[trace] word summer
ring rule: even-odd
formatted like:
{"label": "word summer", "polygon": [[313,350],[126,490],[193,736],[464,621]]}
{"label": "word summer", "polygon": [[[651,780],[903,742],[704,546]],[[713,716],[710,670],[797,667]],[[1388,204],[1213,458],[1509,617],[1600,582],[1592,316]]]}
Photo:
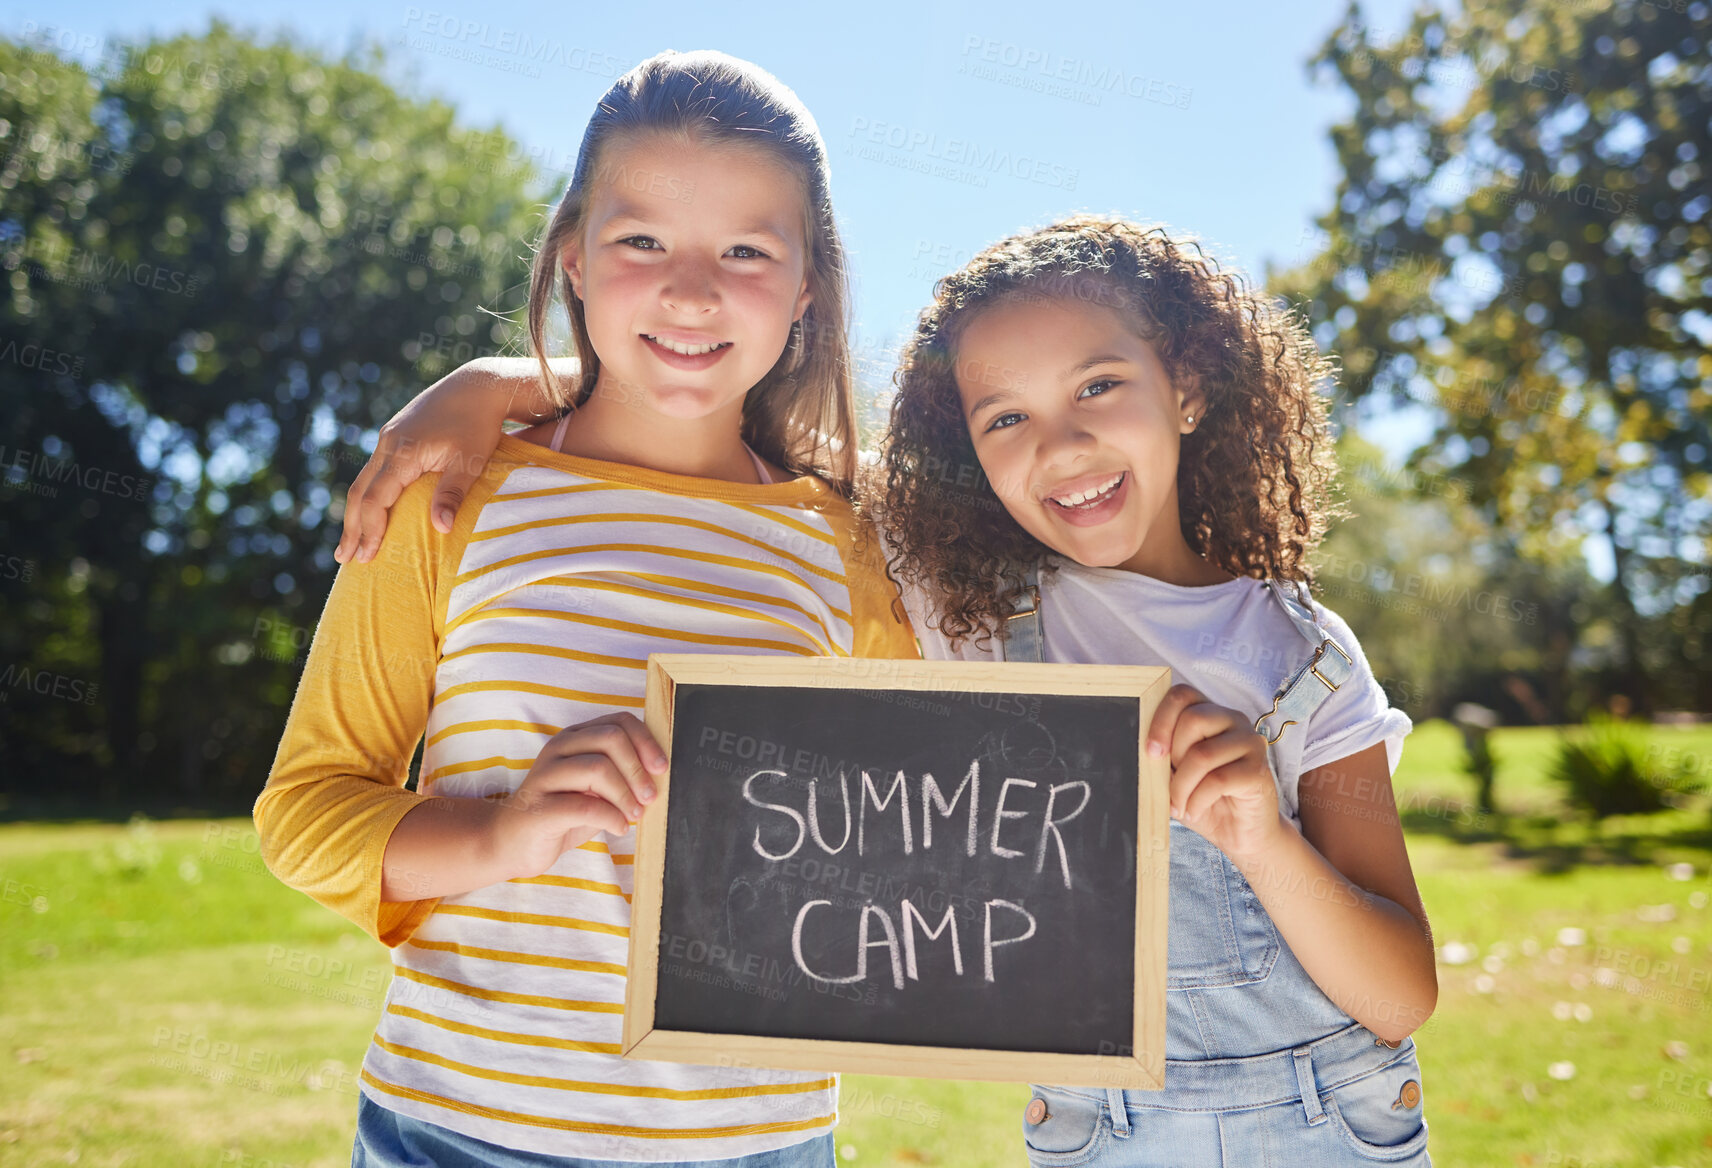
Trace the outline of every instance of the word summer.
{"label": "word summer", "polygon": [[[1012,788],[1038,789],[1042,784],[1010,776],[1001,784],[988,831],[980,830],[981,779],[979,761],[973,762],[948,801],[933,774],[924,772],[918,783],[923,851],[933,849],[934,814],[948,821],[967,792],[966,830],[961,833],[966,856],[975,857],[984,839],[988,853],[1006,860],[1032,855],[1036,875],[1044,871],[1050,846],[1056,845],[1056,856],[1064,888],[1072,888],[1070,864],[1060,828],[1082,814],[1092,797],[1089,783],[1080,780],[1050,785],[1039,810],[1007,810]],[[844,826],[837,846],[828,843],[819,812],[820,782],[779,770],[759,770],[745,778],[741,795],[748,804],[778,814],[796,830],[793,842],[782,850],[770,850],[763,842],[763,826],[757,825],[752,841],[753,851],[771,863],[792,859],[810,837],[826,855],[838,855],[849,844],[854,823],[857,857],[869,855],[865,813],[872,807],[877,817],[886,813],[896,798],[903,854],[914,854],[915,845],[908,775],[899,770],[882,796],[869,771],[860,771],[856,809],[852,809],[848,777],[842,771],[836,776]],[[999,842],[1007,821],[1033,818],[1038,815],[1040,825],[1029,850],[1007,847]],[[805,810],[759,797],[755,787],[765,779],[768,793],[807,787]],[[1024,837],[1014,828],[1018,843]]]}

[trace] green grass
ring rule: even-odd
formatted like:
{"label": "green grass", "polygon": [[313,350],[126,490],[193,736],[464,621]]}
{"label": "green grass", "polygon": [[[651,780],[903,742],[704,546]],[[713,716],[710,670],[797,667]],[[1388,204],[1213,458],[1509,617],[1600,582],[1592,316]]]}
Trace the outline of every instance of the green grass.
{"label": "green grass", "polygon": [[[1563,810],[1561,793],[1547,773],[1561,731],[1552,727],[1506,728],[1495,733],[1493,749],[1498,768],[1496,795],[1500,811],[1515,815],[1554,814]],[[1473,803],[1474,781],[1463,773],[1463,749],[1461,733],[1446,721],[1434,720],[1419,724],[1408,738],[1395,782],[1402,800],[1412,797],[1421,804],[1433,796]],[[1681,759],[1691,764],[1702,785],[1712,785],[1712,725],[1684,727],[1650,727],[1649,735],[1663,759]]]}
{"label": "green grass", "polygon": [[[355,1078],[390,975],[386,952],[346,922],[278,883],[262,869],[247,820],[0,825],[0,1165],[346,1165],[355,1113]],[[1566,815],[1545,771],[1553,731],[1508,730],[1498,734],[1500,818],[1472,815],[1455,730],[1429,722],[1412,737],[1397,781],[1417,874],[1441,949],[1439,1010],[1418,1036],[1434,1161],[1442,1165],[1712,1165],[1712,942],[1706,796],[1672,812],[1590,825]],[[1018,1133],[1026,1086],[844,1075],[838,1136],[845,1164],[1005,1165],[1022,1163]],[[1712,759],[1712,729],[1655,731],[1661,745]]]}

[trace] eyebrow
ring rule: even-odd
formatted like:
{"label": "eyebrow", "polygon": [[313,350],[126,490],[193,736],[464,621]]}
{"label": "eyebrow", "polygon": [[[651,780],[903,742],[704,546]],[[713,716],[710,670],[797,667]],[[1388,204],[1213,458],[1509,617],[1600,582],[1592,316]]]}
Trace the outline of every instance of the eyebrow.
{"label": "eyebrow", "polygon": [[759,236],[767,238],[784,247],[789,247],[788,238],[774,226],[763,224],[755,224],[740,228],[734,233],[739,236]]}
{"label": "eyebrow", "polygon": [[971,419],[982,410],[1004,399],[1016,396],[1013,391],[1001,390],[984,397],[975,402],[966,415],[966,419]]}
{"label": "eyebrow", "polygon": [[[646,228],[654,226],[656,221],[647,211],[627,202],[620,202],[605,220],[605,225],[620,224]],[[739,237],[763,236],[783,247],[790,247],[789,240],[776,226],[763,223],[750,223],[737,228],[733,234]]]}
{"label": "eyebrow", "polygon": [[1066,376],[1073,376],[1084,372],[1095,367],[1106,364],[1119,364],[1127,362],[1131,359],[1118,355],[1106,354],[1091,357],[1067,369]]}

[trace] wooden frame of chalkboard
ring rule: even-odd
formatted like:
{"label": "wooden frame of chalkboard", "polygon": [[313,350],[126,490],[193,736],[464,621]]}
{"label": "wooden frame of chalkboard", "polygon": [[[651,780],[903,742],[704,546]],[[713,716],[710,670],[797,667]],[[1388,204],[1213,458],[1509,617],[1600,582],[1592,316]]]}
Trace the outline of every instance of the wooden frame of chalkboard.
{"label": "wooden frame of chalkboard", "polygon": [[[1144,733],[1171,680],[1164,668],[1020,663],[933,662],[866,659],[676,654],[656,654],[649,657],[646,686],[646,725],[673,759],[638,827],[622,1043],[623,1057],[737,1067],[766,1067],[992,1081],[1057,1083],[1151,1090],[1163,1088],[1169,856],[1168,759],[1147,757]],[[1002,702],[1024,707],[1000,734],[1000,764],[1011,766],[1010,739],[1020,736],[1054,744],[1016,757],[1054,763],[1062,776],[1095,773],[1073,769],[1078,760],[1090,761],[1096,748],[1083,742],[1104,741],[1105,789],[1117,791],[1125,817],[1133,794],[1133,824],[1121,818],[1100,822],[1098,858],[1107,862],[1083,865],[1077,876],[1085,889],[1108,873],[1114,893],[1077,895],[1109,895],[1104,917],[1069,914],[1048,918],[1046,933],[1058,929],[1057,948],[1016,949],[994,958],[1000,946],[1034,937],[1036,920],[1022,904],[994,896],[984,901],[984,952],[970,954],[971,977],[965,980],[956,913],[974,914],[972,897],[915,888],[917,897],[929,901],[928,917],[949,901],[936,933],[908,899],[897,906],[910,977],[919,986],[913,926],[935,944],[948,927],[957,979],[947,978],[943,952],[929,950],[943,980],[962,990],[982,968],[986,982],[996,982],[995,964],[1019,968],[1014,952],[1032,952],[1034,977],[1015,981],[1033,997],[993,1009],[992,991],[980,985],[974,993],[989,995],[976,1022],[959,1023],[963,1030],[911,1043],[886,1032],[898,1018],[870,1009],[852,1036],[843,1022],[819,1035],[795,1033],[799,1024],[764,1020],[773,995],[785,995],[783,983],[767,985],[768,960],[743,951],[734,928],[722,954],[718,938],[687,941],[688,968],[684,932],[663,933],[663,915],[679,922],[675,902],[705,895],[727,876],[721,862],[754,862],[750,850],[772,861],[784,852],[768,852],[764,832],[782,850],[787,815],[797,823],[796,847],[803,847],[803,817],[755,796],[750,784],[763,775],[776,783],[787,771],[762,767],[789,754],[790,747],[759,740],[744,728],[794,702],[824,703],[798,707],[813,713],[792,725],[807,726],[810,739],[828,723],[824,696],[804,692],[842,689],[839,706],[886,701],[884,743],[909,735],[914,710],[932,710],[942,721],[936,732],[954,735],[959,727],[984,717],[991,724]],[[789,948],[795,960],[792,976],[808,972],[816,991],[832,988],[873,1003],[875,993],[847,983],[880,983],[881,993],[905,989],[896,935],[889,914],[868,895],[860,907],[857,977],[812,974],[803,955],[806,908],[798,910]],[[721,782],[691,768],[683,752],[694,746],[674,741],[680,727],[680,699],[726,710],[723,731],[702,725],[699,737],[717,747],[730,737],[729,781],[742,783],[743,798],[755,807],[772,807],[775,817],[766,830],[748,819],[719,831],[730,820],[720,810],[733,804],[700,805]],[[1048,797],[1033,871],[1044,874],[1047,858],[1055,860],[1055,870],[1034,882],[1055,884],[1059,866],[1065,889],[1071,888],[1071,857],[1063,827],[1072,817],[1056,814]],[[992,855],[1022,858],[1025,879],[1028,857],[1022,849],[1001,848],[999,831],[1007,819],[1022,819],[1029,812],[1005,810],[1010,783],[1033,789],[1043,784],[1007,777],[999,793],[990,834]],[[678,1002],[715,983],[728,998],[749,973],[742,1005],[700,1014]],[[869,805],[881,806],[870,775],[863,769],[857,788],[861,821],[855,852],[862,854]],[[824,889],[836,865],[810,872],[811,858],[802,862],[801,877],[814,877],[806,904],[833,906]],[[966,777],[976,780],[968,805],[967,853],[976,856],[979,780],[973,763]],[[943,795],[929,773],[920,786],[925,853],[931,845],[929,797]],[[1057,711],[1060,734],[1067,723],[1077,730],[1068,762],[1059,758],[1066,750],[1051,733],[1043,708]],[[912,851],[907,775],[900,769],[903,852]],[[833,850],[823,841],[813,793],[821,781],[811,777],[808,808],[814,840],[829,855]],[[730,884],[721,922],[729,918],[731,893],[757,900],[749,879],[740,876]],[[1020,914],[1028,920],[1026,933],[994,941],[996,905],[1001,931]],[[885,948],[891,958],[891,982],[882,963],[874,975],[864,975],[870,949]],[[1125,896],[1113,871],[1113,855],[1129,864],[1132,846],[1134,863],[1123,878],[1132,890]],[[963,789],[960,785],[948,809],[942,796],[936,800],[947,832]],[[830,1009],[797,980],[795,997],[811,1004],[804,1009]],[[956,1010],[932,1011],[907,1020],[931,1030],[939,1017]],[[850,842],[850,796],[844,794],[844,849]],[[1072,838],[1093,845],[1092,823],[1083,823]],[[1051,797],[1072,786],[1092,789],[1088,782],[1047,784]],[[1097,988],[1078,987],[1077,977],[1107,977]],[[960,863],[961,840],[939,850]],[[875,710],[853,715],[858,736]],[[884,941],[870,940],[870,918],[883,927]],[[662,957],[670,958],[671,983],[661,982]],[[677,878],[668,889],[669,860],[677,856]],[[673,820],[674,782],[683,810]],[[837,766],[839,791],[847,774],[843,759]],[[865,872],[856,891],[874,892]],[[1124,927],[1132,928],[1132,945],[1123,945]],[[1066,1046],[1059,1036],[1074,1031],[1075,1043]],[[1133,897],[1133,914],[1121,910]],[[1062,948],[1073,936],[1076,951]],[[995,742],[990,728],[981,742]],[[881,837],[877,812],[873,834]],[[875,886],[890,884],[882,873]],[[1090,804],[1086,795],[1077,810]]]}

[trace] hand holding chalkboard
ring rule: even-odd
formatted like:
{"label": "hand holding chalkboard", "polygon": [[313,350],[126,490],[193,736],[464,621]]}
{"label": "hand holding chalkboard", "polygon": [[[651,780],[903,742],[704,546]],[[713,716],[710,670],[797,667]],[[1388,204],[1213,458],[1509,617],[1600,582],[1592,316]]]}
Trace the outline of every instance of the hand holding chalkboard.
{"label": "hand holding chalkboard", "polygon": [[567,851],[605,831],[617,836],[627,833],[630,821],[641,815],[643,804],[656,798],[651,776],[665,773],[667,758],[644,724],[631,713],[609,714],[565,729],[549,739],[519,787],[497,803],[492,828],[492,852],[516,867],[516,876],[531,877],[545,873]]}
{"label": "hand holding chalkboard", "polygon": [[672,756],[659,801],[640,826],[625,1029],[626,1056],[1027,1081],[1080,1081],[1155,1088],[1162,1082],[1168,851],[1165,760],[1144,757],[1141,736],[1169,682],[1163,669],[658,655],[650,659],[648,724]]}
{"label": "hand holding chalkboard", "polygon": [[1215,704],[1192,685],[1180,684],[1169,689],[1154,714],[1147,740],[1159,744],[1171,762],[1170,803],[1176,818],[1231,857],[1260,855],[1282,832],[1276,781],[1268,756],[1268,741],[1246,714]]}

